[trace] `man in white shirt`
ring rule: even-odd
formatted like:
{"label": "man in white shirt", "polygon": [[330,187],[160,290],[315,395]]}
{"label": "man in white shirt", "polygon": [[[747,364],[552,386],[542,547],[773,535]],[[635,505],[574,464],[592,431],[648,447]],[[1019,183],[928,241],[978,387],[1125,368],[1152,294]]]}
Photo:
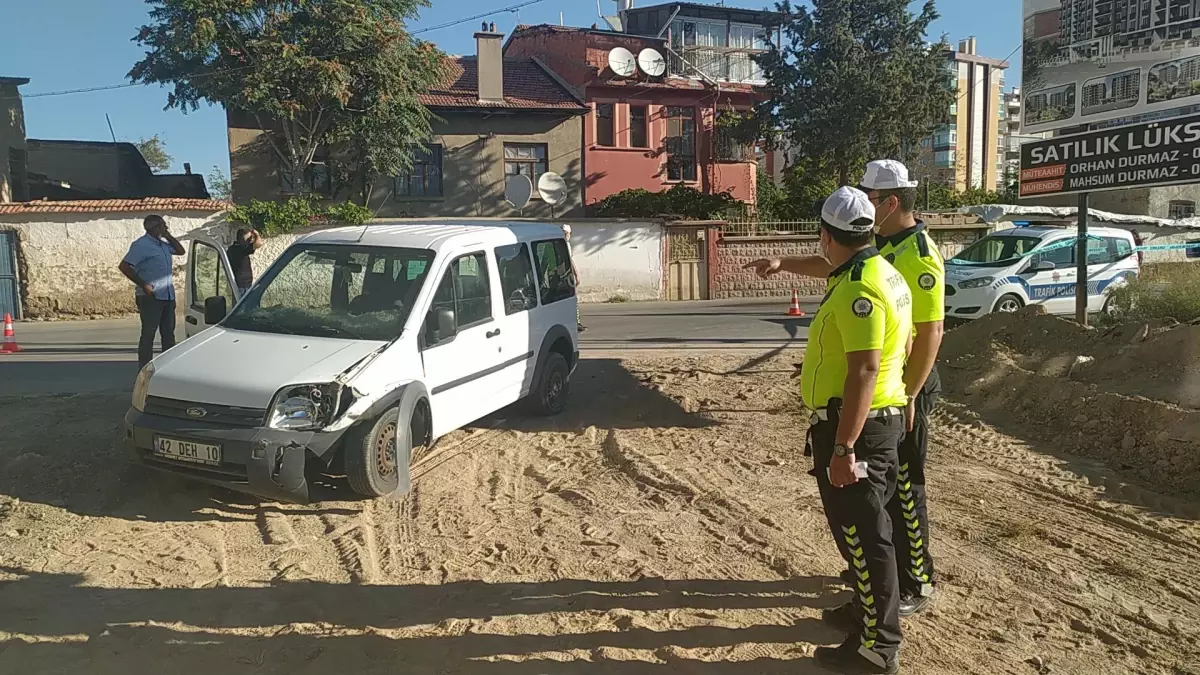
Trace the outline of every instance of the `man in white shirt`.
{"label": "man in white shirt", "polygon": [[[572,232],[570,224],[563,224],[562,229],[567,246],[568,252],[570,259],[573,274],[575,278],[577,288],[579,284],[579,275],[578,270],[574,263],[573,252],[571,245],[571,234]],[[578,297],[577,299],[577,332],[581,333],[587,330],[581,322],[578,306]]]}

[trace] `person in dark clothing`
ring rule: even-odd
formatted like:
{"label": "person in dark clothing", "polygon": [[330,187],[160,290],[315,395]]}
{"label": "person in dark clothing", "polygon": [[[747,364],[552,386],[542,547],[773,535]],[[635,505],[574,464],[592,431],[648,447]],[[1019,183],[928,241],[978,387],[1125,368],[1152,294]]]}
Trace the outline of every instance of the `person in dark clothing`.
{"label": "person in dark clothing", "polygon": [[164,217],[157,215],[149,215],[143,220],[146,234],[133,242],[117,269],[136,286],[135,298],[141,319],[141,332],[138,351],[139,368],[150,362],[153,356],[154,333],[159,332],[162,352],[175,346],[175,321],[176,299],[172,276],[172,256],[182,256],[186,253],[183,245],[169,232]]}
{"label": "person in dark clothing", "polygon": [[234,243],[228,247],[227,254],[233,273],[235,283],[243,295],[248,291],[253,282],[253,273],[250,256],[263,246],[263,240],[261,236],[256,230],[248,229],[238,229]]}

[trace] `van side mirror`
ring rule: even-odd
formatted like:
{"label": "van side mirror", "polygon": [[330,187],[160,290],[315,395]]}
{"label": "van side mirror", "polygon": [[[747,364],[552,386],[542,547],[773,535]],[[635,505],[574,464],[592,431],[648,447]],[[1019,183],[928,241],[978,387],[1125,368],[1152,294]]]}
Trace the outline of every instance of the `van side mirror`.
{"label": "van side mirror", "polygon": [[1037,271],[1051,271],[1056,269],[1056,265],[1053,261],[1043,260],[1038,262],[1034,269]]}
{"label": "van side mirror", "polygon": [[228,311],[226,298],[222,296],[207,297],[204,303],[204,320],[207,325],[215,325],[224,319],[227,315]]}
{"label": "van side mirror", "polygon": [[456,336],[457,332],[455,311],[443,308],[430,311],[426,322],[426,342],[431,345],[445,341]]}

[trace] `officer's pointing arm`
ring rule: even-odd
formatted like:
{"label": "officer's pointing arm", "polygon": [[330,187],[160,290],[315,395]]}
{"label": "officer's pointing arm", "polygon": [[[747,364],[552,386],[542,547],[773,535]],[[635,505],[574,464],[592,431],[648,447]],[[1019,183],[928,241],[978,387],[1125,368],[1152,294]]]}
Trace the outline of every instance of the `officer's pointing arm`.
{"label": "officer's pointing arm", "polygon": [[832,273],[833,268],[826,259],[819,256],[805,256],[803,257],[791,257],[772,259],[762,259],[754,261],[744,266],[744,269],[753,269],[763,278],[771,276],[780,272],[787,272],[795,275],[819,278],[826,278]]}

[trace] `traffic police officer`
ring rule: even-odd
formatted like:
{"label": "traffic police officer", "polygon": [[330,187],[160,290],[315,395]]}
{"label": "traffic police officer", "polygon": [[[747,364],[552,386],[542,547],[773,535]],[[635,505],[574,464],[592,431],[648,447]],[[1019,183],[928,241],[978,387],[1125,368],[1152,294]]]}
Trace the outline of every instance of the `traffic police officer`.
{"label": "traffic police officer", "polygon": [[904,380],[909,403],[907,411],[907,433],[899,448],[898,490],[888,506],[895,525],[893,538],[900,570],[901,616],[909,616],[924,609],[932,597],[934,568],[929,549],[929,525],[926,502],[926,466],[929,418],[940,394],[941,384],[935,363],[943,337],[945,310],[945,268],[943,258],[922,222],[914,216],[918,182],[909,180],[907,168],[896,160],[878,160],[868,164],[860,187],[875,205],[877,228],[876,244],[882,256],[904,276],[913,299],[912,318],[915,329],[912,348],[905,367]]}
{"label": "traffic police officer", "polygon": [[[904,381],[909,401],[907,412],[907,432],[901,445],[897,493],[889,503],[889,511],[896,526],[893,533],[901,588],[900,617],[910,616],[927,607],[933,588],[933,560],[929,551],[929,526],[926,504],[926,462],[929,417],[940,393],[940,381],[934,362],[942,340],[944,315],[945,277],[942,257],[921,222],[914,215],[918,182],[909,180],[906,167],[893,159],[870,162],[860,186],[877,208],[877,227],[876,246],[904,277],[912,294],[915,331],[912,353],[905,367]],[[827,277],[833,269],[820,255],[755,261],[746,266],[766,277],[782,271],[804,276]],[[825,619],[844,629],[856,624],[852,604],[827,613]],[[841,575],[848,584],[854,585],[853,566]],[[839,541],[839,548],[847,562],[851,562],[845,546]]]}
{"label": "traffic police officer", "polygon": [[904,432],[905,389],[903,371],[912,332],[911,297],[905,280],[873,245],[875,208],[862,191],[845,186],[832,194],[822,205],[820,233],[821,252],[833,268],[824,300],[812,323],[801,375],[802,396],[806,406],[814,411],[808,438],[822,500],[833,535],[844,544],[854,576],[854,615],[859,619],[844,643],[836,648],[819,648],[815,655],[821,665],[842,673],[897,673],[901,638],[896,553],[892,539],[892,521],[885,506],[896,490],[899,443]]}

